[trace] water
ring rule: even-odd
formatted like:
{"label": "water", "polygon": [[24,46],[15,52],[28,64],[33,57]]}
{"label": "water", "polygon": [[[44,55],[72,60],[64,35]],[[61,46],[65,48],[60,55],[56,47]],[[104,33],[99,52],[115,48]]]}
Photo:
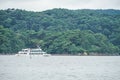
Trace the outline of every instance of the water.
{"label": "water", "polygon": [[120,56],[59,56],[41,57],[32,57],[31,59],[28,57],[7,56],[0,56],[0,80],[120,80]]}

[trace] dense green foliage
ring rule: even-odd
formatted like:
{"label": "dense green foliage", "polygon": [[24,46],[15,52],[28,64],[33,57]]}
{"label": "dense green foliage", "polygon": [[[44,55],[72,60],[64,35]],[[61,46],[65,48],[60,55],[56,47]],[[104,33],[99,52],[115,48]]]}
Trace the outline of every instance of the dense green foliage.
{"label": "dense green foliage", "polygon": [[23,48],[32,47],[36,47],[36,45],[40,45],[46,52],[54,54],[58,53],[61,54],[67,53],[68,54],[76,54],[81,53],[85,51],[87,52],[104,53],[102,54],[109,53],[118,53],[120,50],[120,10],[89,10],[85,9],[81,10],[76,10],[58,9],[54,9],[41,12],[35,12],[22,10],[16,9],[8,9],[6,10],[0,10],[0,53],[14,53]]}
{"label": "dense green foliage", "polygon": [[10,53],[18,51],[19,49],[23,47],[24,44],[19,40],[16,34],[12,31],[6,28],[3,28],[3,26],[0,26],[0,53]]}

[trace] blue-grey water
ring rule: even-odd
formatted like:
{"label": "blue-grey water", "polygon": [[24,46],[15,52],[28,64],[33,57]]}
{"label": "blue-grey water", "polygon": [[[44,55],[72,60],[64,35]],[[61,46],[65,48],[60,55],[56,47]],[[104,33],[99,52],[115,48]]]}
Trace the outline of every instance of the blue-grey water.
{"label": "blue-grey water", "polygon": [[29,57],[7,56],[0,56],[0,80],[120,80],[120,56],[59,56],[41,57],[35,57],[35,56],[30,59]]}

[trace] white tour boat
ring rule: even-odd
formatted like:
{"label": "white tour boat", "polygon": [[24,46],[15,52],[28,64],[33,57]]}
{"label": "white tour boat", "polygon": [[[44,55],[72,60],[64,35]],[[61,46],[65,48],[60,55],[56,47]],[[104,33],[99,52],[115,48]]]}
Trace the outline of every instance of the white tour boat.
{"label": "white tour boat", "polygon": [[22,49],[22,50],[18,52],[19,53],[15,55],[18,56],[50,56],[50,54],[48,54],[45,52],[39,47],[40,48],[36,48],[32,49],[30,48]]}

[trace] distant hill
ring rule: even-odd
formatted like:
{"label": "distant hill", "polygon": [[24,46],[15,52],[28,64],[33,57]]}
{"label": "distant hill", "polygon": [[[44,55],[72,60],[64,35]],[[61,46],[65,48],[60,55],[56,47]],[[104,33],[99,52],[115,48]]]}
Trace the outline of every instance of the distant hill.
{"label": "distant hill", "polygon": [[29,47],[34,48],[32,47],[36,47],[36,45],[40,45],[46,52],[53,54],[76,54],[85,52],[92,53],[92,52],[96,53],[100,53],[107,54],[105,53],[112,54],[117,54],[120,50],[120,10],[115,10],[111,9],[105,10],[94,10],[86,9],[76,10],[60,9],[56,8],[56,9],[47,10],[42,12],[35,12],[22,10],[18,9],[14,9],[0,10],[0,53],[14,53],[18,51],[23,48]]}

